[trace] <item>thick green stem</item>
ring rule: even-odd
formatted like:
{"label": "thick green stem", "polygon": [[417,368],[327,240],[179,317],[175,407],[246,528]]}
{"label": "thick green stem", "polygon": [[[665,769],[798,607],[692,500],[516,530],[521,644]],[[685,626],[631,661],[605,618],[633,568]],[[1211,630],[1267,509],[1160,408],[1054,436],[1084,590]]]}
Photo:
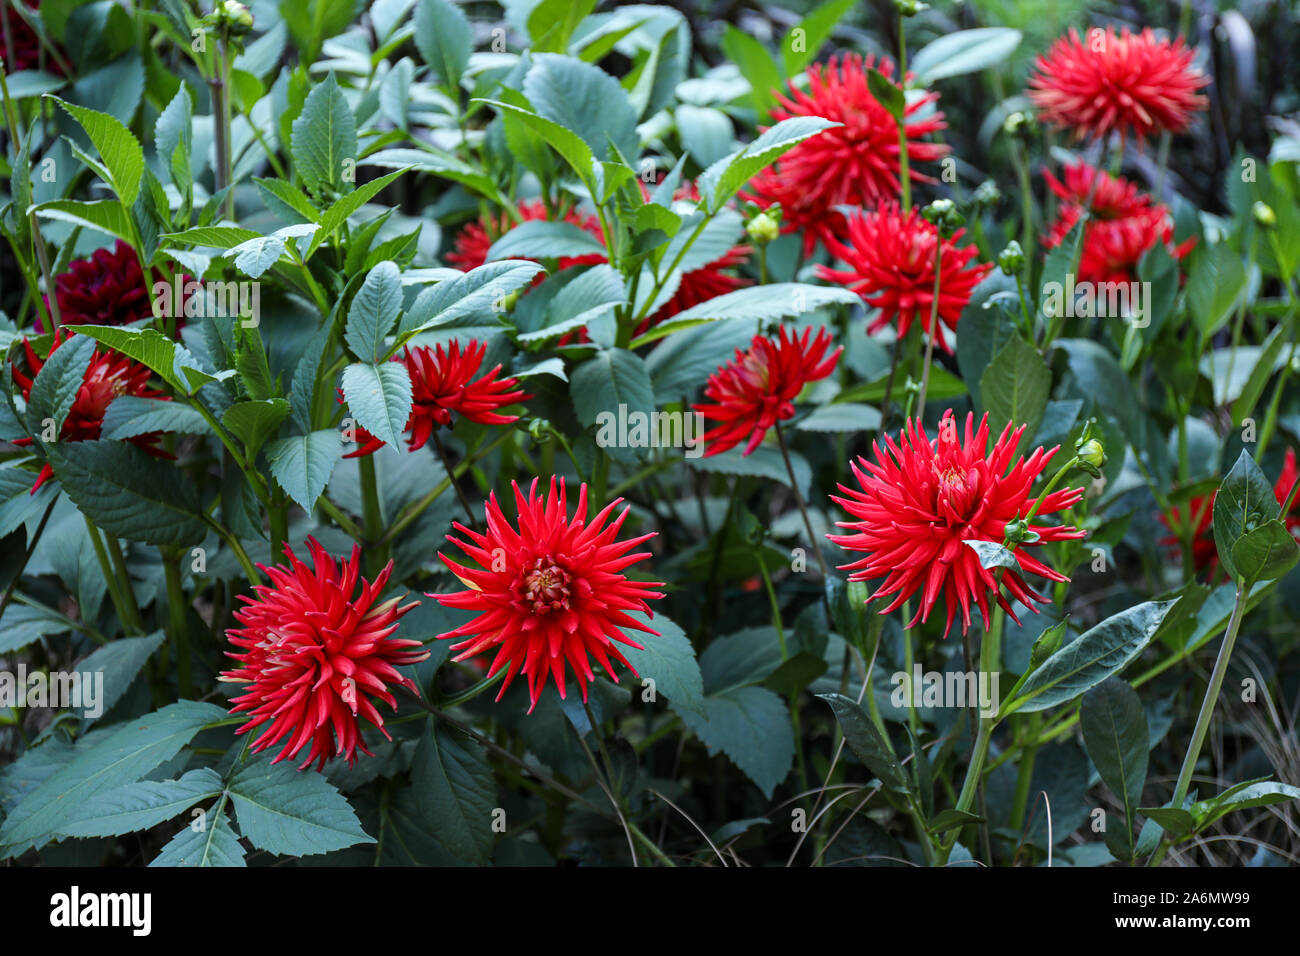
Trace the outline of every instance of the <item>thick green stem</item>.
{"label": "thick green stem", "polygon": [[364,455],[357,459],[359,468],[363,513],[363,529],[366,541],[366,563],[369,575],[374,576],[388,562],[388,546],[383,542],[384,530],[374,461],[372,455]]}

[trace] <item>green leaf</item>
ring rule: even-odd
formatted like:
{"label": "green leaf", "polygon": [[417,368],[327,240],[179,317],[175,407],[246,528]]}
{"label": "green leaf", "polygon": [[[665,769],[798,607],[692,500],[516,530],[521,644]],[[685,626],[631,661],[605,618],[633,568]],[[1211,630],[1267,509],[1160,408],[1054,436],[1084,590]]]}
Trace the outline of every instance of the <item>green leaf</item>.
{"label": "green leaf", "polygon": [[26,425],[32,436],[41,436],[45,420],[53,420],[53,433],[58,436],[80,390],[94,350],[94,343],[90,338],[74,338],[50,353],[33,382],[27,402]]}
{"label": "green leaf", "polygon": [[852,304],[858,301],[857,294],[845,288],[797,283],[772,283],[767,285],[744,288],[703,302],[671,317],[632,342],[632,347],[636,348],[683,329],[715,321],[756,318],[771,321],[795,317],[811,311],[835,304]]}
{"label": "green leaf", "polygon": [[402,363],[384,362],[377,364],[354,363],[345,368],[342,377],[344,396],[356,421],[378,439],[390,445],[397,445],[410,417],[412,406],[412,387],[409,373]]}
{"label": "green leaf", "polygon": [[223,414],[222,423],[234,436],[244,443],[248,459],[253,460],[262,446],[276,431],[283,420],[289,415],[290,407],[288,400],[277,398],[246,401],[234,404]]}
{"label": "green leaf", "polygon": [[982,567],[989,570],[1001,567],[1019,571],[1019,564],[1014,554],[999,542],[969,539],[965,539],[961,542],[971,548],[978,556]]}
{"label": "green leaf", "polygon": [[293,501],[309,512],[314,510],[316,502],[328,483],[342,455],[342,445],[340,433],[332,428],[272,441],[265,450],[272,474],[280,486]]}
{"label": "green leaf", "polygon": [[[149,659],[164,644],[165,634],[161,630],[147,636],[118,638],[98,648],[79,663],[76,670],[83,689],[81,714],[85,721],[91,722],[108,712],[128,690]],[[85,690],[89,681],[102,681],[102,690],[94,703],[97,714],[91,716]]]}
{"label": "green leaf", "polygon": [[365,204],[405,172],[410,171],[408,166],[373,180],[350,192],[335,202],[320,215],[320,229],[315,232],[303,259],[309,258],[322,243],[329,238],[354,214]]}
{"label": "green leaf", "polygon": [[151,828],[171,819],[201,801],[218,795],[223,787],[221,777],[209,767],[190,771],[177,780],[160,782],[142,781],[109,790],[91,799],[81,806],[75,819],[60,827],[59,836],[81,838],[115,836]]}
{"label": "green leaf", "polygon": [[231,828],[228,814],[223,808],[218,814],[205,820],[205,826],[197,831],[187,825],[169,842],[148,866],[153,867],[245,867],[244,849]]}
{"label": "green leaf", "polygon": [[384,261],[369,272],[353,299],[348,314],[345,338],[353,354],[364,362],[376,363],[382,361],[387,353],[386,338],[397,319],[402,306],[402,293],[399,270],[394,262]]}
{"label": "green leaf", "polygon": [[1128,859],[1132,859],[1135,849],[1133,830],[1135,815],[1147,777],[1150,742],[1147,719],[1141,702],[1133,688],[1117,677],[1110,677],[1083,696],[1080,711],[1080,724],[1087,752],[1103,781],[1123,803],[1125,810],[1125,827],[1116,845],[1124,849]]}
{"label": "green leaf", "polygon": [[804,70],[830,36],[835,26],[856,4],[856,0],[828,0],[816,7],[787,33],[781,44],[781,50],[785,76],[789,78]]}
{"label": "green leaf", "polygon": [[596,6],[596,0],[539,0],[528,14],[527,25],[528,32],[533,41],[532,48],[538,52],[563,52],[567,47],[575,29]]}
{"label": "green leaf", "polygon": [[192,136],[192,104],[188,88],[182,83],[176,94],[157,119],[154,130],[155,148],[158,159],[176,187],[186,197],[193,190],[193,176],[191,170],[190,152]]}
{"label": "green leaf", "polygon": [[867,73],[868,88],[872,96],[889,114],[898,123],[903,121],[906,108],[906,100],[904,92],[900,86],[877,69],[871,67]]}
{"label": "green leaf", "polygon": [[575,410],[581,424],[588,427],[597,425],[599,416],[605,411],[617,417],[620,405],[626,406],[628,413],[638,411],[648,414],[654,410],[654,396],[648,373],[641,358],[634,353],[623,349],[607,349],[599,352],[573,371],[571,390]]}
{"label": "green leaf", "polygon": [[484,865],[489,861],[494,840],[492,826],[494,809],[499,805],[492,770],[480,745],[429,720],[417,747],[411,771],[412,782],[420,811],[430,825],[431,833],[452,857],[467,864]]}
{"label": "green leaf", "polygon": [[300,114],[292,125],[291,152],[295,171],[314,195],[320,197],[329,193],[342,193],[350,189],[344,178],[345,162],[357,160],[357,139],[355,119],[332,71],[324,82],[318,85],[308,94]]}
{"label": "green leaf", "polygon": [[1046,409],[1051,383],[1051,373],[1038,351],[1018,337],[1014,337],[998,352],[980,378],[980,394],[983,406],[989,413],[990,434],[998,435],[1009,422],[1013,428],[1023,425],[1027,426],[1021,440],[1026,443],[1036,432]]}
{"label": "green leaf", "polygon": [[262,195],[263,204],[287,222],[292,222],[298,219],[308,223],[319,222],[320,215],[304,192],[287,181],[275,178],[254,178],[254,184]]}
{"label": "green leaf", "polygon": [[43,783],[30,792],[9,814],[0,830],[0,858],[17,855],[30,846],[44,843],[65,824],[78,818],[84,803],[107,791],[133,782],[180,751],[205,725],[226,718],[225,710],[213,704],[190,701],[181,701],[107,731],[99,732],[78,742],[73,757]]}
{"label": "green leaf", "polygon": [[117,537],[149,544],[187,546],[201,543],[209,531],[202,519],[195,485],[173,466],[152,457],[130,444],[106,440],[51,444],[47,449],[47,457],[66,494],[102,530]]}
{"label": "green leaf", "polygon": [[39,204],[33,208],[37,216],[43,219],[65,222],[95,230],[131,242],[134,233],[130,215],[119,200],[106,200],[93,201],[55,200]]}
{"label": "green leaf", "polygon": [[826,129],[842,125],[819,117],[802,116],[781,121],[764,132],[751,143],[709,167],[698,179],[698,189],[708,213],[717,213],[754,176],[796,145]]}
{"label": "green leaf", "polygon": [[[56,612],[42,608],[11,602],[0,616],[0,653],[7,653],[22,649],[43,637],[63,633],[71,629],[71,621]],[[24,489],[24,495],[29,489]]]}
{"label": "green leaf", "polygon": [[148,367],[175,389],[191,396],[204,384],[218,379],[199,367],[199,360],[183,346],[152,328],[135,329],[115,326],[81,325],[68,325],[66,329],[86,336]]}
{"label": "green leaf", "polygon": [[1022,39],[1020,30],[1001,27],[990,27],[964,30],[944,34],[918,51],[908,64],[909,72],[914,74],[913,83],[919,87],[925,87],[940,79],[967,74],[1002,65],[1008,62]]}
{"label": "green leaf", "polygon": [[489,99],[476,100],[495,107],[503,113],[515,116],[520,124],[536,133],[561,156],[575,172],[589,192],[594,195],[598,193],[593,166],[595,160],[591,148],[577,133],[520,105]]}
{"label": "green leaf", "polygon": [[534,277],[546,270],[536,263],[510,260],[486,264],[469,272],[438,283],[420,293],[405,314],[400,326],[399,343],[417,333],[441,326],[454,324],[471,317],[476,318],[485,312],[492,312],[495,304],[512,293],[529,285]]}
{"label": "green leaf", "polygon": [[794,744],[788,711],[780,696],[763,687],[745,686],[704,698],[704,718],[690,711],[680,712],[681,719],[704,743],[710,755],[722,751],[752,780],[766,798],[770,798],[776,786],[786,778],[793,766]]}
{"label": "green leaf", "polygon": [[1212,798],[1192,804],[1191,813],[1196,819],[1196,831],[1203,830],[1228,813],[1300,799],[1300,787],[1274,781],[1241,783]]}
{"label": "green leaf", "polygon": [[[1213,527],[1218,556],[1228,574],[1235,579],[1240,574],[1234,561],[1236,544],[1247,534],[1279,516],[1280,508],[1272,486],[1248,451],[1244,448],[1215,495],[1213,510]],[[1243,551],[1243,557],[1249,557],[1253,563],[1268,561],[1273,550],[1269,545],[1271,534],[1265,534]],[[1262,570],[1264,566],[1261,562],[1257,569]]]}
{"label": "green leaf", "polygon": [[1248,587],[1259,581],[1272,581],[1285,575],[1300,558],[1300,548],[1288,527],[1279,519],[1272,519],[1243,535],[1232,546],[1232,565]]}
{"label": "green leaf", "polygon": [[473,36],[469,21],[459,6],[445,0],[419,0],[414,17],[414,41],[423,61],[432,71],[445,91],[454,96],[473,50]]}
{"label": "green leaf", "polygon": [[277,855],[304,856],[330,852],[360,843],[375,843],[364,831],[346,799],[319,773],[300,773],[287,764],[273,764],[268,756],[245,764],[229,782],[228,788],[242,835],[258,848]]}
{"label": "green leaf", "polygon": [[239,226],[198,226],[174,233],[168,233],[159,237],[163,240],[170,240],[181,243],[225,249],[230,249],[253,239],[261,238],[258,232],[240,227]]}
{"label": "green leaf", "polygon": [[1127,666],[1149,643],[1174,601],[1150,601],[1133,606],[1103,621],[1054,653],[1025,679],[1018,692],[1002,706],[999,717],[1018,711],[1025,712],[1039,711],[1074,699]]}
{"label": "green leaf", "polygon": [[559,289],[551,295],[551,288],[546,288],[543,293],[528,297],[516,308],[514,316],[520,331],[518,339],[522,344],[552,339],[572,330],[589,326],[593,341],[603,345],[612,345],[612,334],[603,339],[594,324],[598,319],[611,318],[615,308],[627,303],[627,293],[622,275],[607,264],[600,264],[585,269],[581,272],[567,270],[550,280]]}
{"label": "green leaf", "polygon": [[667,697],[676,712],[688,711],[704,716],[703,702],[704,690],[700,667],[691,643],[679,626],[661,614],[651,620],[640,612],[629,612],[629,616],[659,631],[659,636],[630,632],[645,648],[641,650],[624,645],[620,645],[621,652],[642,680],[650,679],[655,682],[656,691]]}
{"label": "green leaf", "polygon": [[1238,299],[1246,291],[1247,279],[1245,268],[1236,252],[1224,242],[1201,251],[1189,270],[1186,291],[1187,305],[1205,341],[1227,322]]}
{"label": "green leaf", "polygon": [[858,403],[845,402],[820,406],[805,417],[798,420],[795,426],[798,430],[818,432],[869,432],[878,429],[881,423],[880,410],[872,406]]}
{"label": "green leaf", "polygon": [[1191,834],[1195,830],[1196,821],[1193,815],[1187,810],[1170,807],[1160,807],[1156,808],[1139,808],[1139,813],[1158,824],[1161,828],[1175,838],[1183,837]]}
{"label": "green leaf", "polygon": [[833,710],[849,746],[869,770],[878,777],[887,789],[904,796],[910,794],[909,780],[906,773],[898,762],[888,742],[868,716],[854,700],[839,694],[819,694],[821,698],[829,703]]}
{"label": "green leaf", "polygon": [[533,53],[531,66],[523,80],[523,93],[538,115],[572,132],[582,139],[596,160],[613,161],[621,156],[634,159],[639,151],[640,140],[637,131],[637,112],[617,79],[595,66],[575,58],[549,53]]}
{"label": "green leaf", "polygon": [[571,223],[534,220],[525,222],[511,229],[493,243],[486,256],[486,262],[508,259],[544,259],[593,255],[607,256],[607,250],[600,240],[585,230]]}
{"label": "green leaf", "polygon": [[156,432],[199,435],[207,434],[211,429],[197,410],[183,403],[122,394],[109,405],[103,420],[101,438],[109,440],[120,440]]}
{"label": "green leaf", "polygon": [[[690,467],[705,472],[766,478],[790,487],[791,479],[779,449],[772,444],[758,446],[750,455],[743,455],[743,448],[734,447],[725,452],[689,460]],[[811,468],[805,458],[797,452],[790,451],[790,458],[798,488],[806,499],[809,494],[811,482]]]}
{"label": "green leaf", "polygon": [[761,117],[765,117],[776,102],[774,92],[784,87],[782,71],[771,54],[758,39],[727,23],[722,39],[723,52],[733,62],[750,85],[752,104]]}
{"label": "green leaf", "polygon": [[1292,337],[1291,332],[1294,322],[1284,321],[1277,324],[1261,346],[1258,357],[1247,381],[1236,400],[1232,404],[1233,428],[1241,428],[1245,418],[1253,415],[1256,411],[1256,406],[1268,382],[1277,368],[1278,360],[1282,349]]}
{"label": "green leaf", "polygon": [[68,102],[51,96],[85,131],[101,157],[109,175],[109,183],[124,206],[130,206],[137,198],[144,169],[143,149],[127,127],[114,116]]}

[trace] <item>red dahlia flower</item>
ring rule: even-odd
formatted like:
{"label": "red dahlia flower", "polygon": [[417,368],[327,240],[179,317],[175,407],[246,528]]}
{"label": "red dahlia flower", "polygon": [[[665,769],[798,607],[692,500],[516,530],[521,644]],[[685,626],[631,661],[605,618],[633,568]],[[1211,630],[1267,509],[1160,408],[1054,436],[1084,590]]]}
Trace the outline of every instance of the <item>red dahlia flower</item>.
{"label": "red dahlia flower", "polygon": [[1177,246],[1173,245],[1173,225],[1169,211],[1124,178],[1112,176],[1080,161],[1064,167],[1062,183],[1049,172],[1043,173],[1050,188],[1062,201],[1044,245],[1050,249],[1059,245],[1078,221],[1091,195],[1092,218],[1084,228],[1084,244],[1078,271],[1078,281],[1097,283],[1133,281],[1142,256],[1159,241],[1165,244],[1174,258],[1182,259],[1196,242],[1194,237]]}
{"label": "red dahlia flower", "polygon": [[617,683],[610,657],[635,671],[617,648],[618,643],[642,649],[626,632],[633,629],[658,637],[658,633],[626,613],[635,610],[654,617],[647,601],[663,597],[658,582],[629,581],[622,572],[628,567],[651,556],[648,552],[627,553],[655,535],[651,532],[622,542],[615,540],[628,513],[627,507],[607,526],[606,520],[622,499],[610,503],[588,523],[587,488],[582,484],[574,516],[568,518],[564,479],[552,478],[548,496],[539,495],[535,478],[526,498],[514,482],[518,530],[509,525],[493,493],[486,506],[487,534],[480,534],[456,522],[453,528],[471,540],[447,537],[479,566],[470,569],[440,554],[440,558],[469,589],[461,592],[427,595],[445,606],[476,611],[479,616],[439,638],[463,640],[453,646],[459,661],[495,649],[488,676],[507,668],[498,701],[520,671],[527,677],[532,711],[549,677],[553,678],[562,699],[566,693],[566,665],[572,670],[586,702],[589,681],[595,678],[588,656],[594,657]]}
{"label": "red dahlia flower", "polygon": [[762,335],[755,336],[748,351],[737,349],[733,362],[719,368],[710,378],[704,394],[712,403],[693,405],[694,409],[718,424],[702,435],[709,456],[725,452],[745,440],[744,455],[749,455],[757,448],[771,427],[794,416],[794,401],[807,383],[827,377],[835,368],[842,346],[826,357],[832,338],[822,328],[810,342],[811,329],[805,329],[801,337],[790,337],[783,325],[776,341]]}
{"label": "red dahlia flower", "polygon": [[258,753],[285,739],[285,745],[273,763],[293,758],[311,744],[300,771],[316,760],[319,771],[331,756],[343,755],[352,766],[357,750],[371,756],[362,738],[358,718],[363,717],[389,737],[373,699],[381,700],[396,710],[396,701],[388,685],[399,685],[418,695],[418,687],[396,669],[428,658],[419,641],[393,638],[399,619],[419,602],[399,606],[399,596],[378,603],[392,569],[391,561],[371,584],[359,575],[360,548],[354,545],[350,559],[336,562],[314,538],[307,539],[315,570],[301,563],[286,544],[289,566],[261,566],[273,583],[255,586],[256,598],[239,596],[246,605],[233,613],[241,628],[227,631],[230,642],[243,652],[226,652],[239,666],[220,675],[222,681],[248,683],[247,691],[232,700],[232,713],[248,713],[251,719],[237,730],[238,735],[267,724],[250,749]]}
{"label": "red dahlia flower", "polygon": [[940,261],[938,345],[951,353],[942,325],[954,330],[975,286],[994,268],[992,264],[970,265],[979,252],[974,246],[959,248],[956,244],[965,231],[957,230],[951,238],[940,240],[936,227],[923,219],[915,208],[905,217],[897,204],[889,202],[872,212],[858,214],[848,221],[846,243],[828,237],[827,248],[851,267],[845,271],[818,265],[818,276],[845,284],[881,311],[868,328],[874,333],[897,318],[899,337],[905,336],[915,321],[928,333],[934,296],[936,244],[941,241]]}
{"label": "red dahlia flower", "polygon": [[[886,435],[887,456],[873,443],[875,464],[861,458],[851,466],[862,491],[840,486],[846,497],[830,496],[856,520],[836,524],[856,533],[827,537],[848,552],[866,552],[866,557],[840,567],[855,581],[886,578],[870,599],[894,595],[894,599],[881,613],[891,612],[919,592],[922,600],[907,628],[926,621],[941,596],[946,606],[945,638],[960,607],[963,635],[970,629],[972,603],[978,606],[987,628],[990,624],[989,593],[1018,622],[994,572],[982,567],[978,554],[965,541],[1004,542],[1007,525],[1028,514],[1035,501],[1029,489],[1058,449],[1036,449],[1027,460],[1021,455],[1012,466],[1012,458],[1026,427],[1007,425],[988,454],[987,413],[973,433],[973,415],[968,413],[963,440],[958,437],[957,424],[950,409],[941,421],[938,439],[929,440],[919,419],[909,421],[897,444]],[[1083,537],[1085,532],[1068,527],[1033,524],[1028,529],[1039,537],[1030,544],[1010,545],[1021,569],[1004,569],[1001,580],[1009,595],[1036,612],[1031,602],[1048,602],[1027,586],[1019,571],[1027,571],[1057,582],[1069,580],[1029,554],[1027,548],[1051,541]],[[1058,489],[1040,500],[1035,517],[1068,509],[1082,498],[1083,489]]]}
{"label": "red dahlia flower", "polygon": [[[138,257],[132,247],[119,239],[112,251],[102,248],[95,251],[90,258],[71,262],[68,271],[58,276],[55,281],[57,301],[62,324],[123,325],[143,319],[153,319],[152,294],[145,282]],[[45,331],[38,319],[37,331]]]}
{"label": "red dahlia flower", "polygon": [[[1297,465],[1295,449],[1288,448],[1285,456],[1283,468],[1274,487],[1274,492],[1279,505],[1285,504],[1287,497],[1300,474]],[[1281,518],[1293,535],[1300,539],[1300,494],[1292,502],[1290,509]]]}
{"label": "red dahlia flower", "polygon": [[[818,116],[843,124],[807,139],[782,156],[775,166],[756,175],[748,187],[760,205],[782,204],[782,231],[803,233],[805,255],[811,254],[816,240],[833,236],[840,222],[834,207],[842,205],[871,207],[900,194],[900,143],[897,123],[868,89],[867,72],[874,66],[891,79],[895,70],[891,61],[849,53],[808,68],[809,90],[805,92],[791,85],[788,96],[777,92],[778,105],[771,114],[778,121],[800,116]],[[919,182],[935,181],[917,171],[917,163],[938,159],[950,151],[947,145],[921,142],[920,138],[946,128],[943,114],[930,108],[940,95],[931,91],[916,98],[906,106],[905,125],[911,180]]]}
{"label": "red dahlia flower", "polygon": [[[404,430],[409,431],[408,446],[413,452],[426,444],[437,427],[450,425],[452,412],[479,424],[509,424],[518,420],[518,416],[500,414],[498,409],[532,397],[518,388],[518,381],[513,378],[497,379],[499,364],[477,379],[486,351],[485,344],[471,338],[463,352],[455,339],[445,351],[443,346],[406,348],[402,358],[394,356],[393,361],[404,361],[412,383],[413,406]],[[356,427],[356,441],[361,447],[343,457],[356,457],[373,453],[385,444],[363,428]]]}
{"label": "red dahlia flower", "polygon": [[[152,372],[148,368],[119,353],[95,349],[72,404],[59,432],[58,441],[65,442],[96,440],[101,436],[104,417],[110,404],[119,396],[127,395],[168,400],[168,396],[147,386]],[[44,360],[38,357],[28,340],[24,339],[23,345],[30,376],[14,364],[13,376],[20,388],[25,401],[29,401],[33,383],[41,369],[57,349],[72,338],[73,334],[61,329],[55,334],[50,351]],[[144,450],[159,457],[171,457],[154,447],[161,433],[154,432],[131,437],[127,440]],[[42,469],[31,491],[35,493],[53,474],[48,462]],[[27,447],[33,443],[32,438],[19,438],[12,443]]]}
{"label": "red dahlia flower", "polygon": [[1103,137],[1116,130],[1122,135],[1135,134],[1140,143],[1151,134],[1184,132],[1194,111],[1205,109],[1207,99],[1196,92],[1210,81],[1192,66],[1193,51],[1185,46],[1181,37],[1174,42],[1157,37],[1149,28],[1135,35],[1126,26],[1119,35],[1113,28],[1090,30],[1085,43],[1072,27],[1068,36],[1058,39],[1046,55],[1037,57],[1037,72],[1030,80],[1028,94],[1045,121],[1059,128],[1072,128],[1075,138]]}

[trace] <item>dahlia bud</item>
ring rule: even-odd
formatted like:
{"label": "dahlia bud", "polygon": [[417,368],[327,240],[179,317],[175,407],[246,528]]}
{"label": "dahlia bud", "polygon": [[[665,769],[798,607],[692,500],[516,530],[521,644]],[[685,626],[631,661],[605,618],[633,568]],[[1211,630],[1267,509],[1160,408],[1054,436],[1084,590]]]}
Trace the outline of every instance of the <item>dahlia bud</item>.
{"label": "dahlia bud", "polygon": [[1007,545],[1012,547],[1022,544],[1033,544],[1038,542],[1040,538],[1039,534],[1031,530],[1027,522],[1022,519],[1018,519],[1007,523],[1005,529],[1005,538]]}
{"label": "dahlia bud", "polygon": [[746,223],[746,231],[749,236],[756,244],[763,246],[775,240],[780,235],[780,210],[778,206],[773,214],[773,210],[766,210],[758,213]]}
{"label": "dahlia bud", "polygon": [[1010,276],[1019,274],[1023,267],[1025,259],[1024,252],[1017,240],[1011,240],[998,256],[997,262],[1001,270],[1005,275]]}
{"label": "dahlia bud", "polygon": [[1107,459],[1103,444],[1095,439],[1090,439],[1078,446],[1077,453],[1078,462],[1082,468],[1095,478],[1100,477],[1100,467],[1106,463]]}
{"label": "dahlia bud", "polygon": [[991,179],[987,179],[978,186],[972,195],[972,201],[976,208],[990,208],[995,206],[1002,200],[1002,194],[996,183]]}
{"label": "dahlia bud", "polygon": [[923,12],[929,8],[929,4],[925,3],[920,0],[893,0],[893,7],[902,17],[911,17]]}
{"label": "dahlia bud", "polygon": [[534,418],[529,421],[527,426],[528,432],[533,441],[539,444],[544,443],[550,439],[552,430],[551,424],[548,419],[538,418]]}
{"label": "dahlia bud", "polygon": [[1265,229],[1273,229],[1276,225],[1276,213],[1269,205],[1261,201],[1258,201],[1253,204],[1252,210],[1255,221],[1258,225]]}
{"label": "dahlia bud", "polygon": [[1014,111],[1006,116],[1002,125],[1003,132],[1009,135],[1024,138],[1028,138],[1033,129],[1031,118],[1024,111]]}
{"label": "dahlia bud", "polygon": [[221,22],[226,26],[231,36],[243,36],[252,30],[254,23],[253,17],[247,6],[235,0],[223,0],[218,9]]}
{"label": "dahlia bud", "polygon": [[952,200],[946,199],[940,199],[932,202],[922,209],[922,217],[927,221],[935,225],[942,236],[946,238],[950,236],[966,222],[965,217],[958,212]]}

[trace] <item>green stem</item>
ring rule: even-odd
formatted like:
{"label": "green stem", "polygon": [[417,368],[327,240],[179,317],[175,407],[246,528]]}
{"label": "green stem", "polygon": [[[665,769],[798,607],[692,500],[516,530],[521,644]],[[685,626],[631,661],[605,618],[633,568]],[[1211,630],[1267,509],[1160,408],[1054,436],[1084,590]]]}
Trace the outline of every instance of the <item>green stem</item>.
{"label": "green stem", "polygon": [[186,611],[188,604],[185,597],[180,568],[180,553],[162,551],[166,584],[169,620],[169,637],[176,656],[178,691],[180,698],[193,698],[191,674],[191,648],[187,625]]}
{"label": "green stem", "polygon": [[384,530],[374,461],[372,455],[363,455],[357,459],[359,470],[363,511],[363,527],[366,543],[365,548],[369,575],[375,575],[387,563],[388,547],[383,541]]}
{"label": "green stem", "polygon": [[[1246,603],[1246,583],[1239,578],[1237,584],[1234,607],[1200,709],[1190,745],[1182,764],[1171,803],[1174,808],[1182,808],[1190,787],[1191,781],[1213,714],[1222,686],[1244,614]],[[1166,841],[1162,841],[1161,845],[1153,855],[1148,866],[1159,866],[1170,844]]]}
{"label": "green stem", "polygon": [[805,503],[802,496],[789,454],[783,430],[778,420],[775,427],[778,443],[787,472],[791,482],[790,487],[796,501],[799,510],[823,579],[827,577],[827,567],[809,517]]}

